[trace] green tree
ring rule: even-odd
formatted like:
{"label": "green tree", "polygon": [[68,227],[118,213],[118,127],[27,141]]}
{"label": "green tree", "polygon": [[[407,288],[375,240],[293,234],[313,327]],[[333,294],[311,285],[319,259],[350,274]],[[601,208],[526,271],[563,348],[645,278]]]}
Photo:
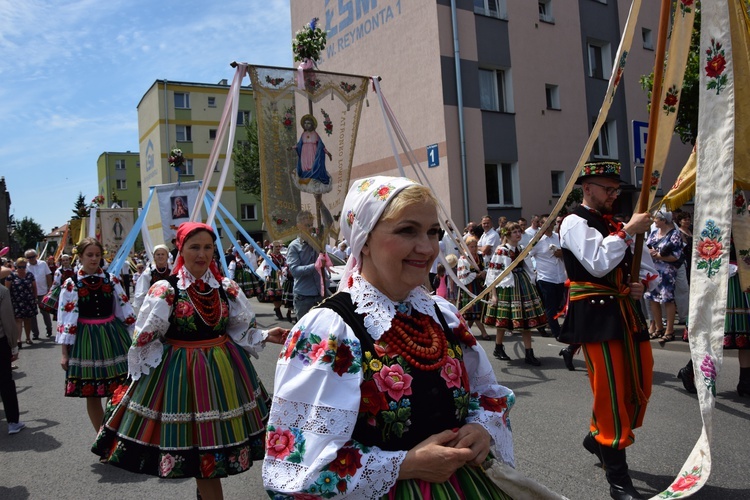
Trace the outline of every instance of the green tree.
{"label": "green tree", "polygon": [[242,142],[233,150],[235,170],[235,182],[237,187],[250,194],[257,196],[261,196],[261,184],[257,123],[254,118],[250,123],[246,123],[245,126],[247,141]]}
{"label": "green tree", "polygon": [[80,192],[74,204],[73,212],[74,214],[71,219],[76,220],[84,218],[89,216],[90,212],[89,206],[86,204],[84,195]]}
{"label": "green tree", "polygon": [[23,251],[37,247],[37,244],[43,242],[45,235],[41,226],[32,219],[28,217],[24,217],[17,225],[15,232],[13,233],[13,237]]}
{"label": "green tree", "polygon": [[[691,38],[691,44],[681,91],[678,113],[676,118],[675,131],[679,136],[682,142],[694,145],[697,137],[698,121],[699,91],[700,59],[700,28],[701,24],[700,5],[696,4],[693,32]],[[649,109],[651,104],[653,84],[653,73],[642,76],[640,82],[643,89],[648,91]]]}

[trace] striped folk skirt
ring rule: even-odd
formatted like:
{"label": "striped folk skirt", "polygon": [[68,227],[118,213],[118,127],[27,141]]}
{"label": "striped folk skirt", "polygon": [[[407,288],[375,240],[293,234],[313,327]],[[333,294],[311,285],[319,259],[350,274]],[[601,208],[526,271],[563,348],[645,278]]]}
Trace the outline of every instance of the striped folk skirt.
{"label": "striped folk skirt", "polygon": [[484,321],[486,325],[509,330],[527,330],[536,328],[547,324],[546,314],[537,290],[525,271],[521,270],[512,272],[514,280],[514,287],[496,288],[498,300],[496,305],[488,305]]}
{"label": "striped folk skirt", "polygon": [[433,500],[449,500],[472,499],[495,500],[512,500],[512,497],[503,492],[481,468],[466,465],[458,469],[445,483],[432,483],[421,480],[401,480],[396,483],[389,493],[381,497],[381,500],[413,500],[429,498]]}
{"label": "striped folk skirt", "polygon": [[726,312],[725,318],[723,347],[726,349],[750,349],[750,294],[742,290],[738,274],[729,278]]}
{"label": "striped folk skirt", "polygon": [[65,397],[110,397],[118,386],[127,383],[128,373],[127,353],[132,342],[126,324],[113,316],[102,319],[78,319],[75,343],[69,347],[68,369],[66,370]]}
{"label": "striped folk skirt", "polygon": [[165,345],[161,364],[146,375],[142,376],[109,402],[105,422],[91,450],[111,464],[130,471],[167,478],[219,478],[244,472],[251,466],[253,460],[261,460],[264,455],[265,427],[270,407],[270,397],[258,378],[247,353],[226,335],[213,340],[185,342],[171,341]]}
{"label": "striped folk skirt", "polygon": [[[481,320],[483,316],[485,307],[485,302],[481,300],[475,303],[461,315],[468,321]],[[474,298],[459,288],[458,295],[459,295],[458,304],[458,309],[461,310]],[[483,290],[483,283],[478,279],[474,280],[465,287],[476,296]]]}

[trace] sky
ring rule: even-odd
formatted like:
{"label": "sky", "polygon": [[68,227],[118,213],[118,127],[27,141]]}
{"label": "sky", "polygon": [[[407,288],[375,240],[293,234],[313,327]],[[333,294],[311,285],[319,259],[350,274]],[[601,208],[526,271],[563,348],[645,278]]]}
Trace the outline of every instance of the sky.
{"label": "sky", "polygon": [[0,0],[0,128],[3,132],[0,142],[0,176],[4,177],[11,200],[10,212],[18,222],[27,216],[39,224],[46,233],[68,221],[79,193],[89,202],[97,193],[96,159],[104,152],[138,151],[137,104],[156,79],[217,84],[222,78],[231,81],[235,70],[228,65],[233,61],[262,65],[292,67],[289,0],[223,0],[216,2],[195,0]]}

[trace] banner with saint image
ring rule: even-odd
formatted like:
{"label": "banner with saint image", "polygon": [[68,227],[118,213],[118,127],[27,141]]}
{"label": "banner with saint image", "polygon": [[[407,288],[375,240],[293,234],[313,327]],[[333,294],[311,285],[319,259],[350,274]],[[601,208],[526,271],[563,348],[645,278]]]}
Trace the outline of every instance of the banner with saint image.
{"label": "banner with saint image", "polygon": [[263,213],[266,230],[273,239],[288,239],[297,235],[296,220],[299,211],[309,211],[315,219],[313,241],[322,247],[332,238],[337,238],[342,205],[349,186],[350,173],[362,106],[367,94],[368,77],[330,73],[317,71],[255,66],[247,66],[254,92],[258,129]]}

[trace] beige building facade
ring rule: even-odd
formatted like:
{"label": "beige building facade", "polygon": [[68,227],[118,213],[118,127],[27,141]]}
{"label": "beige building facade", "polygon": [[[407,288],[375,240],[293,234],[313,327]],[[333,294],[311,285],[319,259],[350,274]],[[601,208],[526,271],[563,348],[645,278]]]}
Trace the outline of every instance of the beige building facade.
{"label": "beige building facade", "polygon": [[[157,80],[146,92],[137,106],[139,135],[141,196],[145,204],[152,186],[179,182],[177,170],[169,167],[167,158],[171,149],[180,148],[186,160],[186,172],[179,176],[181,182],[202,180],[206,169],[210,168],[214,171],[210,178],[209,190],[215,193],[220,177],[220,169],[226,158],[226,143],[222,144],[217,164],[208,166],[209,157],[213,147],[230,87],[225,79],[217,84],[210,84]],[[231,161],[220,202],[233,215],[253,239],[262,240],[263,234],[260,199],[237,189],[234,177],[234,163]],[[253,119],[255,108],[251,88],[241,87],[239,109],[236,117],[237,127],[234,146],[246,139],[245,124]],[[146,221],[153,244],[164,243],[158,210],[153,206],[149,211]],[[219,225],[224,249],[231,239],[245,239],[236,233],[230,235],[224,234]]]}
{"label": "beige building facade", "polygon": [[[511,0],[365,0],[338,2],[323,0],[291,0],[292,28],[294,32],[316,16],[328,34],[328,46],[319,66],[320,70],[381,77],[382,95],[386,98],[428,178],[458,226],[487,214],[515,219],[551,211],[583,151],[604,96],[631,2],[612,0],[550,0],[535,2]],[[626,182],[617,210],[631,212],[637,198],[633,121],[648,122],[647,95],[639,86],[639,77],[652,71],[658,23],[658,4],[644,1],[624,77],[603,130],[589,160],[620,160]],[[397,169],[377,97],[371,92],[361,120],[351,179],[379,173],[397,175]],[[675,139],[664,173],[663,186],[670,187],[692,149]],[[429,169],[427,147],[437,145],[439,165]],[[400,155],[409,177],[410,171],[405,155]]]}

